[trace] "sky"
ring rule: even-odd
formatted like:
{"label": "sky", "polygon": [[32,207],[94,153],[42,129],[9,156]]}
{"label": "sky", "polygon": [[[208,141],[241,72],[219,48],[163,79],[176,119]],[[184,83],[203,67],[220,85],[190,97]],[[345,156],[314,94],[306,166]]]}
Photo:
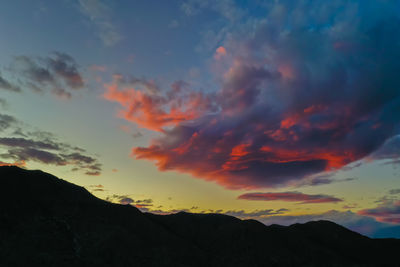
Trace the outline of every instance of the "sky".
{"label": "sky", "polygon": [[30,169],[40,169],[82,186],[100,198],[117,203],[134,205],[143,211],[164,214],[182,211],[201,213],[221,213],[245,219],[256,219],[268,225],[276,223],[284,225],[322,219],[331,220],[370,237],[400,237],[400,77],[400,1],[389,0],[277,1],[209,0],[147,1],[76,0],[41,1],[15,0],[2,3],[0,17],[0,165],[16,165]]}

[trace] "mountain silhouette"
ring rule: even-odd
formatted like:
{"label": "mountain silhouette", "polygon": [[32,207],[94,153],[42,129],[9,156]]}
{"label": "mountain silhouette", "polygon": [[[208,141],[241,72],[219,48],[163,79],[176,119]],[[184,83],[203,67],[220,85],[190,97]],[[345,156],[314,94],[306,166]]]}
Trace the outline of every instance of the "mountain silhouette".
{"label": "mountain silhouette", "polygon": [[95,197],[82,187],[73,184],[41,171],[33,171],[11,166],[2,166],[0,170],[0,266],[243,266],[400,266],[400,239],[371,239],[328,221],[316,221],[303,224],[295,224],[287,227],[276,225],[267,226],[255,220],[243,220],[222,214],[194,214],[182,212],[169,215],[159,215],[144,213],[130,205],[113,204]]}

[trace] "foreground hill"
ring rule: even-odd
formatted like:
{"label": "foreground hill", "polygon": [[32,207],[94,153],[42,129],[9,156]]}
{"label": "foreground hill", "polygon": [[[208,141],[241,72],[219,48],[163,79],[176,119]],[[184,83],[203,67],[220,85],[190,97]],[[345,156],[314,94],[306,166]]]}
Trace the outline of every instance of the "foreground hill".
{"label": "foreground hill", "polygon": [[328,221],[319,221],[285,227],[276,225],[266,226],[255,220],[241,220],[230,216],[215,214],[199,214],[179,213],[171,215],[157,215],[141,212],[133,206],[113,204],[96,198],[85,189],[40,171],[30,171],[14,167],[0,167],[0,266],[400,266],[400,239],[371,239]]}

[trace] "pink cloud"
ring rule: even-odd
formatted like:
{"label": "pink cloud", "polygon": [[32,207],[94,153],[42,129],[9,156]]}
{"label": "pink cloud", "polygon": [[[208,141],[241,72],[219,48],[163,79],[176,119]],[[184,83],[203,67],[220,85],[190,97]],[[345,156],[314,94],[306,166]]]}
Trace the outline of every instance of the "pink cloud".
{"label": "pink cloud", "polygon": [[331,196],[325,195],[311,195],[298,192],[278,192],[276,193],[268,192],[266,193],[248,193],[240,195],[238,199],[248,200],[267,201],[278,201],[295,202],[299,202],[303,204],[329,203],[336,203],[344,200]]}
{"label": "pink cloud", "polygon": [[396,200],[398,201],[393,201],[385,203],[382,204],[375,208],[369,209],[364,209],[359,211],[358,214],[375,218],[377,221],[391,223],[396,224],[400,224],[400,200]]}

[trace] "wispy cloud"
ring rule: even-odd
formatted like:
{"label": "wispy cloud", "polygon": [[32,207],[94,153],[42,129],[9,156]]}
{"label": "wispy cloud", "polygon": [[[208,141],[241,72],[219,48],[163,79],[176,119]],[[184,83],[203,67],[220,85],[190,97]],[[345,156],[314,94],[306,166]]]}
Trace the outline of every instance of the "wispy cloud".
{"label": "wispy cloud", "polygon": [[21,92],[21,90],[19,86],[13,84],[4,78],[0,72],[0,89],[1,89],[14,92]]}
{"label": "wispy cloud", "polygon": [[101,39],[105,46],[112,46],[116,44],[122,40],[122,37],[117,28],[112,21],[111,16],[111,9],[101,0],[79,0],[80,9],[83,14],[94,24],[97,29],[99,38]]}
{"label": "wispy cloud", "polygon": [[287,213],[290,210],[283,208],[275,210],[273,209],[256,210],[252,211],[236,210],[230,210],[223,212],[219,212],[222,214],[228,215],[236,217],[243,219],[250,219],[248,218],[258,219],[269,216],[275,215],[279,215]]}
{"label": "wispy cloud", "polygon": [[400,194],[400,188],[398,189],[391,189],[389,192],[389,194],[393,194],[392,195],[396,194]]}
{"label": "wispy cloud", "polygon": [[[14,162],[29,162],[33,161],[45,164],[60,166],[70,166],[73,171],[82,171],[88,175],[100,175],[102,168],[102,164],[95,157],[88,155],[84,149],[69,144],[61,141],[54,134],[38,130],[30,131],[31,127],[23,123],[14,117],[6,114],[0,114],[0,159],[5,160],[11,160]],[[14,135],[13,138],[8,136]]]}
{"label": "wispy cloud", "polygon": [[90,191],[95,192],[102,192],[106,191],[106,190],[103,185],[99,184],[95,185],[89,185],[88,187]]}
{"label": "wispy cloud", "polygon": [[267,201],[277,201],[298,202],[304,204],[329,203],[335,203],[343,201],[343,200],[332,196],[319,194],[315,195],[306,194],[298,192],[268,192],[266,193],[246,193],[239,196],[238,195],[238,199],[246,200]]}
{"label": "wispy cloud", "polygon": [[8,104],[7,100],[6,100],[2,98],[0,98],[0,107],[4,110],[8,108]]}
{"label": "wispy cloud", "polygon": [[246,13],[245,9],[240,8],[235,2],[234,0],[225,0],[214,2],[216,1],[204,0],[185,0],[181,5],[181,10],[188,16],[193,16],[198,14],[205,9],[210,9],[216,12],[225,18],[231,21],[236,21],[244,16]]}
{"label": "wispy cloud", "polygon": [[107,195],[106,200],[111,202],[115,202],[126,205],[133,205],[137,207],[137,208],[144,209],[147,211],[148,208],[153,206],[153,200],[151,199],[133,199],[131,196],[127,195],[120,195],[114,194],[109,196],[108,197]]}
{"label": "wispy cloud", "polygon": [[21,87],[30,89],[35,92],[42,93],[48,91],[61,98],[71,98],[73,91],[74,91],[84,88],[84,82],[78,66],[74,59],[70,55],[59,52],[55,52],[46,57],[31,57],[23,55],[15,57],[9,69],[11,73],[17,76]]}

